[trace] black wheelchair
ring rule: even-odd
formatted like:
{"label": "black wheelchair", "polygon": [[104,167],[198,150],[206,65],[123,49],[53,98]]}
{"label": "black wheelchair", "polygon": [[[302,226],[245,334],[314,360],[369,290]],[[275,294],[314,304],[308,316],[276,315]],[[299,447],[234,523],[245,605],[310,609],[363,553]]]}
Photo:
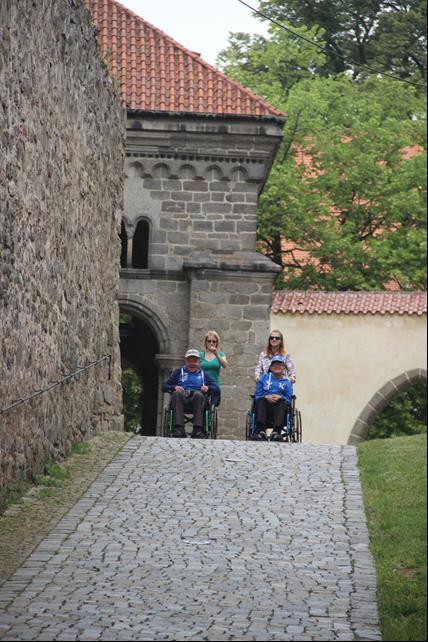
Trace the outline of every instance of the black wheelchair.
{"label": "black wheelchair", "polygon": [[[202,430],[206,439],[217,439],[217,425],[218,421],[217,412],[217,407],[212,402],[211,396],[209,393],[205,395],[205,405],[203,413],[203,423]],[[172,407],[170,402],[164,409],[162,427],[162,437],[172,437],[174,430],[174,420]],[[193,424],[193,414],[185,411],[184,416],[185,430],[188,437],[189,435],[186,430],[186,426],[189,424]]]}
{"label": "black wheelchair", "polygon": [[[275,441],[293,443],[302,443],[302,424],[301,413],[296,406],[296,396],[292,395],[292,404],[288,408],[284,418],[284,425],[281,430],[279,440],[275,434]],[[248,411],[246,421],[246,440],[254,440],[256,431],[256,401],[253,394],[251,397],[252,401],[251,409]],[[273,423],[269,422],[265,427],[266,440],[270,441],[272,434]]]}

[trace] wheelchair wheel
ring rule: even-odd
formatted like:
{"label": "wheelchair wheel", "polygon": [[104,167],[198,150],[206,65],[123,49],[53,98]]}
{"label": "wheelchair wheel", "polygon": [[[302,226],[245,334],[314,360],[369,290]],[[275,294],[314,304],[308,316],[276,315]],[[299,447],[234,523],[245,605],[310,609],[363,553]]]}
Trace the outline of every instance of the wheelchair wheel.
{"label": "wheelchair wheel", "polygon": [[294,434],[295,442],[300,443],[302,442],[302,426],[301,413],[300,411],[296,409],[294,415]]}
{"label": "wheelchair wheel", "polygon": [[252,412],[250,411],[249,410],[246,416],[246,440],[251,440],[252,438]]}
{"label": "wheelchair wheel", "polygon": [[218,420],[217,407],[213,405],[212,405],[209,412],[209,435],[211,439],[217,439],[217,426]]}
{"label": "wheelchair wheel", "polygon": [[294,408],[291,416],[291,429],[290,434],[289,441],[296,443],[301,443],[302,439],[302,430],[301,415],[300,411]]}
{"label": "wheelchair wheel", "polygon": [[165,406],[164,410],[162,426],[162,436],[165,437],[171,437],[172,433],[172,412],[171,408]]}

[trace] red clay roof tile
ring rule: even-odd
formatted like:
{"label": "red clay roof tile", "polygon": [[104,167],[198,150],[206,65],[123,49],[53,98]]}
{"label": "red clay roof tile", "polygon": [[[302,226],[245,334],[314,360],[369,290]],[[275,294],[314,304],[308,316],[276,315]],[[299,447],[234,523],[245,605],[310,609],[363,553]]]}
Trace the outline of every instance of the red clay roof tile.
{"label": "red clay roof tile", "polygon": [[[94,24],[98,30],[98,37],[103,55],[110,68],[111,73],[118,81],[121,98],[128,108],[146,111],[174,111],[194,113],[283,118],[283,114],[201,59],[198,54],[187,49],[115,0],[84,0],[85,5],[92,13]],[[142,81],[136,86],[136,76]]]}
{"label": "red clay roof tile", "polygon": [[373,292],[358,292],[348,291],[344,292],[290,291],[278,291],[273,294],[272,305],[272,312],[276,313],[337,314],[385,314],[422,315],[427,313],[427,292],[389,292],[385,291]]}

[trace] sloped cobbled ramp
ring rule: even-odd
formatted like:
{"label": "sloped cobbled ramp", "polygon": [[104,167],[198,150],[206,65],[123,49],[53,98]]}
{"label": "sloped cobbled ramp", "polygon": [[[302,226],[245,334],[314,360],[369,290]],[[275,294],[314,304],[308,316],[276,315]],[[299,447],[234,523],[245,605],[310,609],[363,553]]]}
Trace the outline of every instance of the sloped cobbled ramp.
{"label": "sloped cobbled ramp", "polygon": [[28,559],[19,571],[0,590],[0,640],[379,640],[375,571],[370,553],[354,447],[219,441],[203,441],[134,437],[74,507]]}

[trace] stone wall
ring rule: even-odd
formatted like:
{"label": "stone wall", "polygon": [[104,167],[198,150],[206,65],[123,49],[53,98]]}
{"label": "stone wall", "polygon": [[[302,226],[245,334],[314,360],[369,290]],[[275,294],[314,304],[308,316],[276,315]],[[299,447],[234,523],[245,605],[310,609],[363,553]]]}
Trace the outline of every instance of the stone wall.
{"label": "stone wall", "polygon": [[89,14],[80,0],[3,0],[0,4],[0,159],[0,241],[1,261],[0,302],[0,408],[39,389],[105,354],[112,354],[110,378],[108,364],[104,362],[75,379],[0,416],[0,468],[2,485],[37,472],[45,460],[68,452],[72,444],[96,430],[119,428],[121,403],[117,294],[120,245],[118,235],[122,211],[124,116],[108,75],[101,62]]}

